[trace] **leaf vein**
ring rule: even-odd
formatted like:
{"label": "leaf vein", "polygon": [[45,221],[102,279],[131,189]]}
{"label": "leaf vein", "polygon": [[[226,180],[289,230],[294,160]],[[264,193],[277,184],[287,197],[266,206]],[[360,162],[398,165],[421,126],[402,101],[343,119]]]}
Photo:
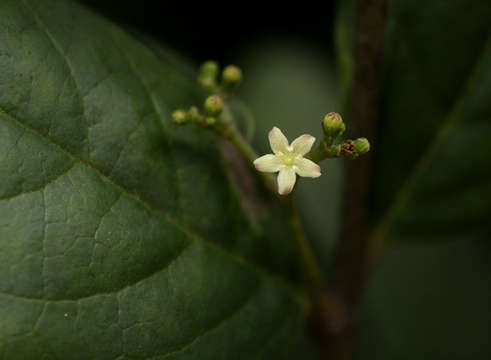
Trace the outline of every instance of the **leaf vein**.
{"label": "leaf vein", "polygon": [[[67,55],[63,52],[61,47],[57,41],[53,36],[46,26],[32,8],[28,6],[25,0],[22,0],[22,3],[27,10],[31,13],[34,20],[37,26],[41,31],[45,33],[52,45],[63,61],[67,69],[75,87],[77,96],[82,110],[82,117],[88,126],[88,122],[85,113],[85,105],[83,97],[77,81],[75,75],[73,67]],[[87,125],[86,127],[86,134],[85,139],[89,145],[89,141],[88,132],[89,130]],[[88,153],[90,157],[90,150]]]}
{"label": "leaf vein", "polygon": [[[250,291],[248,294],[231,313],[222,318],[221,320],[211,327],[208,328],[203,331],[190,340],[190,341],[179,348],[163,355],[162,359],[163,360],[171,356],[184,352],[194,344],[201,338],[205,336],[214,330],[218,329],[236,316],[248,306],[252,301],[259,293],[262,285],[260,281],[253,291]],[[147,360],[155,359],[157,357],[153,357]],[[158,357],[162,356],[160,354]]]}
{"label": "leaf vein", "polygon": [[62,172],[51,179],[46,183],[42,184],[39,188],[37,188],[27,191],[22,191],[18,193],[12,194],[9,195],[4,197],[0,197],[0,201],[12,200],[13,199],[20,196],[30,194],[42,190],[48,186],[49,185],[55,182],[60,178],[68,173],[75,165],[75,163],[71,163],[66,169],[62,170]]}
{"label": "leaf vein", "polygon": [[169,268],[176,260],[182,256],[192,243],[191,241],[184,246],[162,267],[142,278],[137,280],[136,282],[130,283],[121,288],[112,291],[100,292],[77,298],[49,299],[45,299],[35,298],[27,296],[22,295],[12,294],[0,291],[0,296],[2,296],[19,299],[21,300],[35,302],[51,303],[70,302],[78,302],[82,300],[89,299],[97,296],[112,295],[117,295],[129,288],[156,275],[165,270]]}

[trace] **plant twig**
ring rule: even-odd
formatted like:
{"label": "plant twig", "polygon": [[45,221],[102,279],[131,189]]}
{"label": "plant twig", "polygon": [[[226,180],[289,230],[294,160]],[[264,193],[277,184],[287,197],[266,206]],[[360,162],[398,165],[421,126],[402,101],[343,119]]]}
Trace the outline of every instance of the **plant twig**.
{"label": "plant twig", "polygon": [[[367,244],[368,234],[367,228],[368,202],[372,158],[370,154],[362,159],[347,164],[346,183],[342,213],[342,223],[341,236],[333,267],[329,291],[324,294],[316,310],[322,313],[317,316],[328,320],[322,328],[323,345],[327,347],[327,356],[333,360],[348,359],[352,358],[354,318],[365,280],[365,259],[368,248]],[[349,110],[349,124],[351,129],[368,137],[373,144],[375,140],[375,125],[378,115],[380,76],[387,14],[388,0],[357,0],[357,25],[354,48],[355,68]],[[332,319],[337,319],[336,326],[332,326]]]}
{"label": "plant twig", "polygon": [[[388,0],[359,0],[357,12],[357,27],[354,54],[356,60],[355,65],[350,111],[350,128],[369,137],[372,143],[376,143],[375,134],[375,126],[378,116],[380,76],[385,35],[385,26],[387,15]],[[341,236],[335,267],[335,280],[334,287],[342,294],[348,308],[354,309],[357,304],[364,278],[364,259],[367,248],[368,230],[367,232],[368,198],[373,154],[369,154],[355,163],[347,163],[346,184],[343,209]]]}
{"label": "plant twig", "polygon": [[309,277],[312,292],[317,292],[322,286],[322,279],[320,269],[304,230],[301,222],[299,218],[293,197],[293,192],[283,200],[284,205],[288,215],[288,219],[293,232],[294,237],[296,241],[298,249],[300,253],[306,273]]}
{"label": "plant twig", "polygon": [[266,187],[274,193],[276,190],[274,179],[272,175],[267,173],[259,172],[256,171],[253,165],[254,160],[258,158],[257,154],[251,146],[239,132],[236,127],[233,123],[229,123],[227,126],[215,128],[218,133],[225,138],[229,140],[232,145],[239,151],[246,160],[249,166],[254,169],[254,172],[258,173],[262,178]]}

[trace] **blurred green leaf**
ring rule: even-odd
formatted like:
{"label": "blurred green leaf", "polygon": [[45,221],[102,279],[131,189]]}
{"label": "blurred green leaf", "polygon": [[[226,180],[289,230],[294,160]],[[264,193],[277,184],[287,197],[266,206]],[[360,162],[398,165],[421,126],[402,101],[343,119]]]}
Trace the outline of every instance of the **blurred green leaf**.
{"label": "blurred green leaf", "polygon": [[[254,42],[254,47],[238,56],[239,64],[244,70],[245,77],[240,96],[250,107],[256,121],[255,144],[262,154],[271,152],[268,141],[268,133],[274,125],[279,127],[291,141],[302,134],[310,134],[317,138],[315,147],[322,138],[321,120],[329,111],[339,111],[337,78],[327,56],[297,42],[286,40],[278,40],[259,44]],[[317,256],[323,267],[327,270],[333,249],[338,237],[339,227],[339,210],[341,199],[342,164],[338,159],[322,163],[323,175],[316,179],[301,179],[296,187],[294,196],[298,199],[300,213]]]}
{"label": "blurred green leaf", "polygon": [[356,349],[357,359],[491,359],[491,352],[489,337],[491,330],[491,288],[490,284],[491,264],[489,257],[491,249],[488,239],[478,240],[464,237],[457,241],[410,244],[405,243],[390,248],[377,267],[369,282],[361,314],[359,334]]}
{"label": "blurred green leaf", "polygon": [[[376,243],[389,244],[390,248],[372,278],[365,301],[360,336],[359,358],[389,359],[422,358],[441,359],[458,358],[489,359],[491,347],[485,337],[489,335],[491,316],[488,307],[491,295],[485,284],[491,283],[491,271],[478,248],[490,250],[479,240],[489,236],[491,204],[491,149],[489,142],[491,127],[491,49],[489,21],[491,14],[491,3],[487,1],[389,1],[389,15],[387,27],[377,140],[373,149],[375,157],[371,219],[376,231]],[[349,6],[342,6],[338,26],[344,27],[354,15]],[[340,49],[344,54],[352,48],[345,44]],[[338,29],[338,34],[347,34],[347,29]],[[348,71],[343,78],[350,79]]]}
{"label": "blurred green leaf", "polygon": [[491,13],[491,4],[487,1],[476,1],[471,4],[466,1],[436,1],[428,3],[391,1],[386,45],[385,68],[382,90],[381,116],[376,154],[375,206],[374,218],[389,210],[390,204],[401,202],[397,209],[397,230],[406,234],[417,227],[418,237],[448,239],[472,232],[479,232],[488,227],[487,221],[491,205],[491,166],[482,166],[488,162],[491,152],[488,139],[491,132],[491,106],[489,100],[491,92],[491,43],[489,37],[489,17]]}
{"label": "blurred green leaf", "polygon": [[284,219],[266,203],[262,219],[253,219],[245,211],[228,179],[217,149],[212,146],[218,139],[200,129],[174,127],[170,120],[173,109],[200,102],[194,83],[171,58],[140,43],[115,26],[68,1],[47,0],[31,1],[3,0],[0,4],[0,357],[4,359],[198,359],[295,358],[304,351],[302,299],[289,283],[298,278],[298,261],[293,242],[289,240]]}

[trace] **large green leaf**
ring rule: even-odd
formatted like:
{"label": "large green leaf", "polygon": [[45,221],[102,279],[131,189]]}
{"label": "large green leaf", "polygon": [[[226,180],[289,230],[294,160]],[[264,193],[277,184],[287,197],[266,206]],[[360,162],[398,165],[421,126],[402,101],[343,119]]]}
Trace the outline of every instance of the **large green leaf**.
{"label": "large green leaf", "polygon": [[[367,359],[422,358],[442,359],[457,358],[490,358],[491,346],[487,340],[491,315],[489,311],[491,274],[489,259],[483,258],[483,252],[489,253],[489,246],[481,241],[490,235],[489,215],[491,208],[491,176],[489,139],[491,135],[491,47],[489,22],[491,7],[490,1],[397,1],[389,1],[389,14],[386,37],[377,142],[374,149],[375,161],[373,184],[372,221],[376,230],[374,241],[390,247],[371,279],[364,305],[360,338],[359,358]],[[344,12],[338,25],[349,24],[350,13]],[[341,39],[348,31],[339,29]]]}
{"label": "large green leaf", "polygon": [[[173,127],[169,114],[176,108],[201,101],[192,81],[184,75],[179,65],[133,39],[118,28],[71,2],[51,0],[34,1],[2,0],[0,4],[0,359],[189,359],[292,358],[302,342],[304,312],[300,297],[289,283],[298,276],[298,259],[280,214],[266,207],[261,219],[253,219],[242,208],[213,143],[219,140],[201,129]],[[276,226],[267,222],[274,216]]]}

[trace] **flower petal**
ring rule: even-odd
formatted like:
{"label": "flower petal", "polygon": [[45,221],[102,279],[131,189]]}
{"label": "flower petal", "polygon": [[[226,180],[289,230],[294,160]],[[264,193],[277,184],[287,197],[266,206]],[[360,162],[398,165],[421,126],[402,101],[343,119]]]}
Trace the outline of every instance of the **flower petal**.
{"label": "flower petal", "polygon": [[254,161],[254,165],[256,169],[262,172],[275,172],[279,171],[283,163],[280,158],[272,154],[268,154],[258,158]]}
{"label": "flower petal", "polygon": [[273,127],[273,128],[269,133],[269,140],[271,148],[275,154],[278,154],[279,152],[286,153],[288,149],[288,141],[284,134],[283,134],[279,128],[275,127]]}
{"label": "flower petal", "polygon": [[306,134],[304,134],[295,139],[292,143],[291,146],[293,148],[293,152],[295,155],[299,155],[303,156],[304,155],[310,151],[314,142],[315,142],[315,138],[313,136]]}
{"label": "flower petal", "polygon": [[295,172],[292,167],[287,166],[279,172],[277,182],[278,180],[278,190],[279,194],[284,195],[289,194],[292,190],[295,184],[296,180],[296,176]]}
{"label": "flower petal", "polygon": [[303,177],[307,177],[316,178],[320,176],[321,176],[321,171],[319,165],[312,161],[304,158],[300,158],[302,159],[296,159],[294,163],[295,170],[298,175]]}

